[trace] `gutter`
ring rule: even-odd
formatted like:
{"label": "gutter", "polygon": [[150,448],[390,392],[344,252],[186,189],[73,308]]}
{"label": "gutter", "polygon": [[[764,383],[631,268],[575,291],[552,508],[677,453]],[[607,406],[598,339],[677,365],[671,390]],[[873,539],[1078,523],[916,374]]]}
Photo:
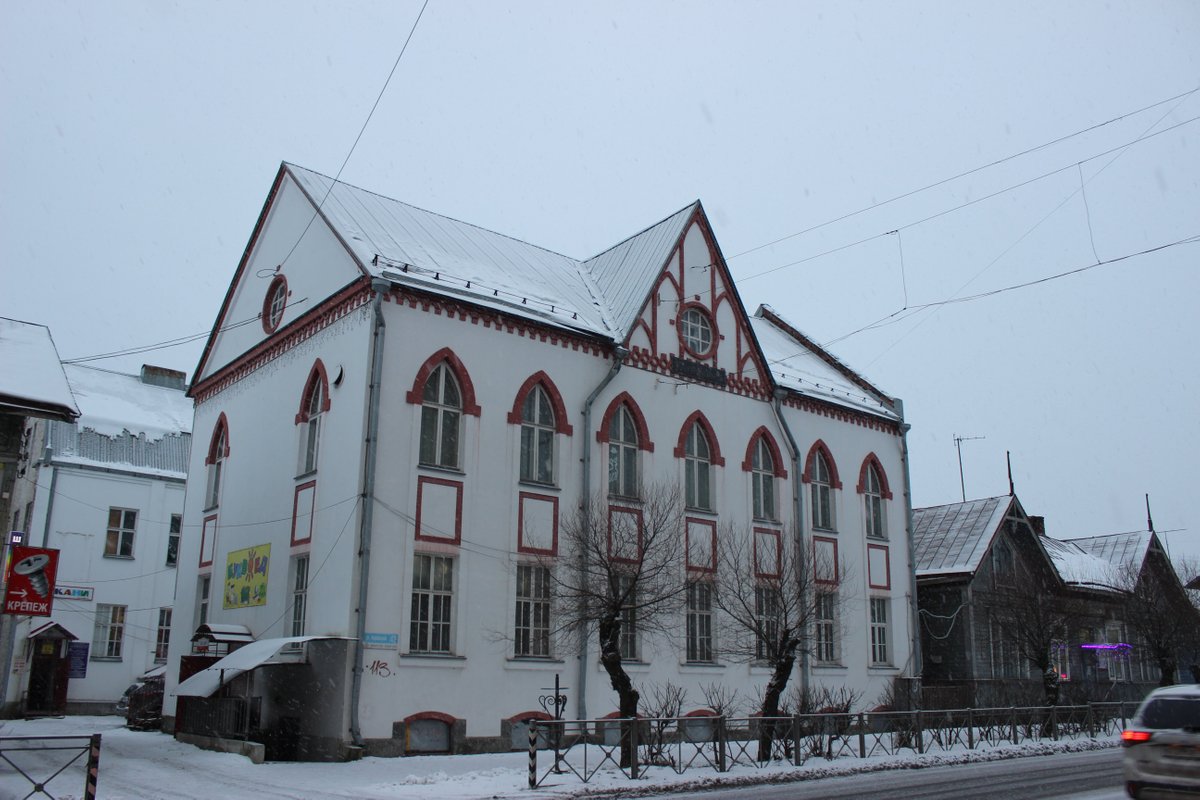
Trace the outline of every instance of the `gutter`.
{"label": "gutter", "polygon": [[363,505],[360,521],[359,544],[359,583],[356,633],[351,681],[350,713],[350,732],[353,744],[358,747],[364,746],[360,724],[360,711],[369,580],[370,553],[373,518],[380,408],[380,401],[385,325],[382,309],[383,296],[390,287],[390,282],[374,278],[371,283],[374,324],[371,345],[371,369],[368,388],[367,431],[361,498]]}
{"label": "gutter", "polygon": [[[617,375],[629,353],[628,348],[618,345],[613,350],[613,362],[608,373],[587,397],[583,410],[583,443],[581,508],[585,527],[590,524],[591,496],[591,415],[593,404],[599,395]],[[576,715],[576,719],[587,719],[586,693],[588,668],[588,633],[586,629],[580,636],[578,659]],[[586,576],[587,566],[587,554],[586,549],[581,554],[581,577]]]}
{"label": "gutter", "polygon": [[893,398],[894,407],[900,420],[901,440],[901,454],[904,482],[904,495],[906,518],[906,540],[908,551],[908,560],[910,607],[910,619],[912,647],[911,659],[914,671],[914,677],[919,680],[923,674],[923,661],[922,657],[916,574],[915,567],[914,524],[909,453],[907,443],[907,434],[911,426],[905,422],[903,401],[898,398]]}
{"label": "gutter", "polygon": [[[788,393],[786,389],[776,388],[771,406],[775,417],[785,437],[792,464],[792,477],[793,527],[796,551],[800,570],[804,575],[806,550],[804,544],[803,534],[804,524],[801,481],[800,454],[793,434],[782,413],[782,400]],[[801,661],[800,688],[806,697],[811,681],[811,668],[808,637],[808,628],[806,624],[801,633]]]}

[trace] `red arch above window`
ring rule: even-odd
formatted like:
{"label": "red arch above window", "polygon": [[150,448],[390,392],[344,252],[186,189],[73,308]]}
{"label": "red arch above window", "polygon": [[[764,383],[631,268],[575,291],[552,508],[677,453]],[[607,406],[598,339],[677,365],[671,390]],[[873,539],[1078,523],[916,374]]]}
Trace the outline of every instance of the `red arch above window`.
{"label": "red arch above window", "polygon": [[891,500],[893,496],[888,483],[887,475],[875,453],[871,452],[866,457],[861,465],[858,483],[856,489],[859,494],[865,493],[866,489],[867,468],[873,465],[879,477],[881,494],[884,499]]}
{"label": "red arch above window", "polygon": [[613,417],[619,407],[624,405],[630,413],[638,432],[638,449],[648,452],[653,452],[654,445],[649,436],[648,428],[644,416],[636,402],[628,392],[622,392],[609,403],[596,434],[596,440],[600,443],[608,443],[610,438],[608,432]]}
{"label": "red arch above window", "polygon": [[261,315],[261,323],[265,333],[272,334],[279,328],[286,306],[287,298],[289,294],[286,277],[281,273],[276,273],[269,284],[263,303]]}
{"label": "red arch above window", "polygon": [[681,429],[674,453],[675,458],[684,458],[686,454],[686,442],[688,434],[694,424],[699,424],[704,433],[710,448],[710,456],[709,463],[715,466],[724,466],[724,459],[721,455],[719,444],[712,425],[700,410],[696,410],[686,419]]}
{"label": "red arch above window", "polygon": [[444,712],[430,711],[422,711],[408,716],[403,721],[407,724],[415,721],[428,720],[433,720],[445,723],[448,726],[453,726],[457,719],[453,716]]}
{"label": "red arch above window", "polygon": [[320,388],[323,400],[320,411],[325,412],[329,411],[331,404],[327,374],[323,361],[317,358],[307,380],[301,398],[299,411],[296,416],[295,423],[299,424],[307,421],[309,417],[308,410],[313,392]]}
{"label": "red arch above window", "polygon": [[215,463],[218,457],[217,449],[219,444],[223,439],[224,445],[222,452],[219,454],[221,458],[228,458],[230,451],[228,425],[226,414],[221,412],[215,425],[205,462],[206,465]]}
{"label": "red arch above window", "polygon": [[406,402],[416,405],[423,405],[425,385],[432,372],[443,362],[447,364],[459,382],[463,401],[463,413],[479,417],[482,411],[476,401],[476,394],[468,373],[460,358],[447,346],[436,352],[427,359],[418,371],[411,389],[406,396]]}
{"label": "red arch above window", "polygon": [[819,452],[823,455],[830,472],[831,487],[840,490],[842,486],[836,463],[827,445],[821,440],[817,440],[813,445],[807,455],[802,479],[803,483],[811,483],[816,454]]}
{"label": "red arch above window", "polygon": [[554,410],[556,434],[572,435],[573,429],[568,420],[568,416],[561,395],[556,386],[544,371],[539,371],[527,379],[518,391],[512,408],[508,415],[507,420],[510,424],[518,425],[522,423],[522,408],[530,392],[539,384],[545,392]]}
{"label": "red arch above window", "polygon": [[754,452],[760,439],[765,441],[774,463],[774,476],[783,480],[789,476],[780,450],[773,436],[765,426],[760,426],[750,437],[744,461],[741,466],[742,470],[748,472],[752,470]]}

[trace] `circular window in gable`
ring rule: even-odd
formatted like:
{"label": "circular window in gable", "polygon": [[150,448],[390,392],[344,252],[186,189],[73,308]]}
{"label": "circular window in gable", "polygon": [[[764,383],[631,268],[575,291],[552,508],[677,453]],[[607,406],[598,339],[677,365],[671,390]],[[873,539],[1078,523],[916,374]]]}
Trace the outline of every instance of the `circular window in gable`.
{"label": "circular window in gable", "polygon": [[696,357],[707,357],[712,349],[714,337],[712,323],[706,311],[696,305],[685,309],[679,318],[678,323],[680,339],[686,351]]}
{"label": "circular window in gable", "polygon": [[286,302],[288,294],[286,277],[278,273],[272,280],[268,288],[264,302],[261,318],[264,331],[269,334],[274,332],[280,325],[286,306]]}

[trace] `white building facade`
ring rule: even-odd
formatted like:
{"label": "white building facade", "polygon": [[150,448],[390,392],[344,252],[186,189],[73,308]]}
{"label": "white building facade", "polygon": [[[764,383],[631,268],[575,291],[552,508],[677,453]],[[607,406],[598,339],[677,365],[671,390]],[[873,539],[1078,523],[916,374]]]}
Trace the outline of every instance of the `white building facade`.
{"label": "white building facade", "polygon": [[57,549],[59,555],[51,617],[19,618],[11,644],[5,708],[21,713],[110,713],[126,688],[146,673],[165,666],[172,621],[179,543],[182,537],[186,468],[189,455],[192,405],[184,392],[184,373],[147,366],[136,376],[78,365],[63,366],[82,416],[75,422],[29,420],[24,457],[16,484],[13,523],[28,545]]}
{"label": "white building facade", "polygon": [[[611,515],[637,520],[644,486],[675,486],[684,497],[687,542],[712,543],[720,530],[736,531],[765,548],[798,545],[838,568],[827,579],[839,600],[793,676],[796,684],[850,688],[870,708],[898,678],[913,678],[912,579],[901,406],[812,343],[767,307],[750,317],[739,298],[699,202],[587,261],[577,261],[283,164],[232,283],[192,384],[198,445],[192,451],[164,712],[178,733],[259,736],[276,757],[340,758],[357,748],[378,754],[505,748],[521,721],[543,715],[536,699],[559,677],[570,699],[567,716],[603,717],[617,708],[593,642],[567,647],[554,635],[556,606],[545,569],[572,569],[559,537],[566,520],[587,498],[603,497]],[[699,687],[716,682],[752,696],[769,671],[751,661],[726,659],[711,640],[711,610],[693,605],[679,611],[678,636],[631,636],[625,666],[639,686],[671,682],[689,689],[690,710],[703,710]],[[701,580],[715,568],[712,545],[690,546],[680,580]],[[249,639],[239,663],[205,684],[204,670]]]}

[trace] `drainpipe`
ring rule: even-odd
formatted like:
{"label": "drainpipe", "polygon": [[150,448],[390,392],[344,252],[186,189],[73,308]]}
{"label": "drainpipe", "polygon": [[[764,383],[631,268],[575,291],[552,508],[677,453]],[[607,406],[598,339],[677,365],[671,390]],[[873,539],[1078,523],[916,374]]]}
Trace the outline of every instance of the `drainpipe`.
{"label": "drainpipe", "polygon": [[351,680],[351,715],[350,732],[354,746],[362,747],[364,743],[361,733],[359,711],[362,681],[369,581],[370,551],[372,533],[375,486],[385,323],[382,308],[384,294],[390,289],[390,282],[377,278],[372,280],[374,326],[371,345],[371,370],[368,389],[367,432],[361,497],[363,506],[360,522],[359,547],[359,585],[357,615],[357,626]]}
{"label": "drainpipe", "polygon": [[907,444],[907,434],[911,426],[904,421],[904,405],[901,399],[893,398],[894,406],[899,417],[901,436],[901,451],[904,482],[904,495],[906,519],[906,539],[908,551],[911,639],[912,643],[912,662],[914,666],[915,677],[919,680],[923,673],[917,589],[915,569],[914,530],[909,451]]}
{"label": "drainpipe", "polygon": [[[47,547],[49,531],[51,527],[54,502],[56,495],[56,485],[59,471],[57,466],[52,466],[53,451],[51,447],[47,446],[44,453],[43,465],[51,470],[51,477],[47,500],[47,505],[41,541],[41,547]],[[25,528],[29,528],[27,519]]]}
{"label": "drainpipe", "polygon": [[[793,434],[782,413],[782,400],[788,393],[786,389],[776,388],[771,408],[785,437],[792,464],[792,492],[795,546],[801,574],[804,574],[806,549],[804,545],[803,530],[804,521],[803,514],[800,453]],[[811,669],[807,625],[801,633],[801,661],[800,688],[806,697],[811,681]]]}
{"label": "drainpipe", "polygon": [[[590,482],[591,468],[591,418],[592,406],[599,395],[609,384],[620,370],[629,352],[628,348],[618,345],[613,349],[613,361],[609,371],[587,398],[583,410],[583,433],[582,484],[581,505],[585,529],[590,524],[591,496]],[[587,719],[586,693],[588,668],[588,634],[586,630],[580,635],[577,687],[577,719]],[[586,547],[581,555],[581,577],[586,576],[587,564]]]}

